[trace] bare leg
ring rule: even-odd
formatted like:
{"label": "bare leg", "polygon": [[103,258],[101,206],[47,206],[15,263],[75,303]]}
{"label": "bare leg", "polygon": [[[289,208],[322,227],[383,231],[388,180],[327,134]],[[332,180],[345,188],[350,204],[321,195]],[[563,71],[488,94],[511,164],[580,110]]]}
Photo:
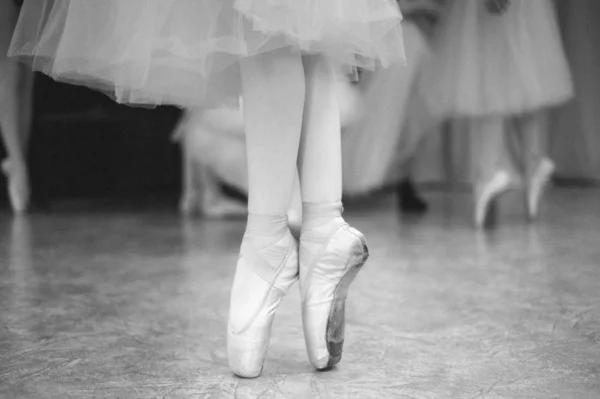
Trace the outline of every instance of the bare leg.
{"label": "bare leg", "polygon": [[522,143],[522,152],[524,172],[525,178],[527,182],[527,204],[528,214],[531,219],[535,219],[538,215],[540,202],[547,184],[550,180],[555,168],[553,162],[547,157],[547,118],[547,114],[544,109],[521,116],[517,121]]}
{"label": "bare leg", "polygon": [[499,171],[506,171],[513,177],[519,175],[518,167],[515,162],[515,154],[511,151],[511,147],[508,140],[507,120],[501,116],[492,116],[478,119],[472,121],[473,132],[471,141],[472,145],[471,149],[474,162],[474,169],[473,174],[476,182],[484,182],[490,179]]}
{"label": "bare leg", "polygon": [[311,203],[331,203],[340,202],[342,197],[341,131],[339,107],[333,67],[326,58],[317,55],[304,57],[304,62],[306,77],[306,105],[299,160],[299,167],[302,195],[303,201]]}
{"label": "bare leg", "polygon": [[182,179],[182,196],[180,200],[180,212],[185,216],[193,216],[198,210],[200,206],[200,188],[197,182],[196,171],[199,165],[194,160],[190,153],[190,148],[188,148],[188,138],[184,136],[185,137],[180,137],[182,152],[182,170],[183,174]]}
{"label": "bare leg", "polygon": [[303,206],[303,220],[300,250],[300,277],[304,334],[310,361],[315,368],[322,370],[332,367],[340,361],[343,347],[345,322],[344,304],[350,284],[367,259],[368,253],[365,240],[361,233],[347,225],[341,215],[342,179],[340,112],[335,87],[335,75],[331,65],[325,58],[318,56],[305,57],[306,85],[306,110],[299,163]]}
{"label": "bare leg", "polygon": [[297,237],[300,233],[302,224],[302,198],[299,180],[299,176],[296,175],[293,195],[288,213],[288,216],[290,228]]}
{"label": "bare leg", "polygon": [[300,55],[290,54],[287,49],[262,56],[245,59],[242,63],[242,73],[244,85],[244,115],[246,127],[246,141],[248,158],[249,190],[249,210],[250,214],[271,215],[286,215],[290,204],[294,185],[303,114],[305,86]]}
{"label": "bare leg", "polygon": [[8,154],[8,159],[2,163],[2,168],[8,179],[9,196],[14,212],[20,214],[26,211],[28,205],[30,192],[26,159],[26,141],[21,114],[21,96],[19,84],[21,69],[18,64],[9,62],[0,62],[0,129]]}
{"label": "bare leg", "polygon": [[472,153],[474,169],[473,174],[475,181],[475,222],[478,227],[484,227],[489,217],[495,215],[495,199],[512,187],[519,184],[519,174],[507,140],[507,126],[505,118],[501,116],[492,116],[473,120],[472,125],[474,129],[472,136]]}
{"label": "bare leg", "polygon": [[522,145],[523,152],[522,156],[525,175],[532,176],[539,165],[548,155],[547,131],[548,117],[547,113],[543,111],[536,111],[519,117],[517,120],[518,126],[518,131]]}
{"label": "bare leg", "polygon": [[33,101],[34,79],[35,76],[33,72],[24,65],[20,65],[20,78],[19,82],[20,104],[20,124],[22,145],[27,156],[27,150],[28,150],[31,132],[31,127],[33,119]]}
{"label": "bare leg", "polygon": [[271,325],[277,308],[285,293],[298,277],[298,258],[296,242],[289,230],[286,215],[290,206],[296,177],[296,165],[301,131],[305,90],[305,84],[301,56],[284,49],[243,60],[241,64],[243,87],[249,185],[249,216],[233,283],[228,328],[228,352],[230,369],[238,376],[250,378],[260,375],[270,339]]}

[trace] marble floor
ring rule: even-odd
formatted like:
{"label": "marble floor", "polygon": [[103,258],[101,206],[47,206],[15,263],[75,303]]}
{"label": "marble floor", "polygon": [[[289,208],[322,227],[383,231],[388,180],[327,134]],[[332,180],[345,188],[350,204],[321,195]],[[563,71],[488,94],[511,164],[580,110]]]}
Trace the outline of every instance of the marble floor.
{"label": "marble floor", "polygon": [[293,287],[278,313],[263,377],[244,381],[229,374],[224,343],[229,291],[244,221],[183,221],[170,208],[56,208],[52,214],[36,214],[16,220],[6,212],[0,214],[0,397],[8,399],[35,398],[465,398],[600,398],[600,191],[596,189],[554,189],[541,219],[534,225],[523,222],[519,199],[505,197],[497,228],[478,233],[471,226],[469,197],[463,194],[427,193],[433,210],[421,219],[397,216],[390,196],[348,205],[346,218],[367,235],[372,257],[350,290],[344,357],[337,369],[321,373],[313,371],[308,363],[302,335],[297,285]]}

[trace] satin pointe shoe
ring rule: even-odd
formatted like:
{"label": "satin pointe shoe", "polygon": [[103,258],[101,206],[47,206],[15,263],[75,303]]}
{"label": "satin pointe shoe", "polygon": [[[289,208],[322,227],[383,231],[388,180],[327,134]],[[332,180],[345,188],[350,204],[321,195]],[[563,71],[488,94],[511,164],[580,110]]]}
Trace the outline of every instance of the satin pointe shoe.
{"label": "satin pointe shoe", "polygon": [[30,190],[26,167],[23,165],[19,167],[9,159],[5,159],[2,163],[2,170],[7,177],[8,193],[11,206],[15,214],[20,215],[26,212],[29,204],[30,194]]}
{"label": "satin pointe shoe", "polygon": [[502,170],[496,172],[490,179],[477,185],[475,191],[475,214],[474,216],[476,228],[484,228],[488,223],[490,219],[492,207],[499,196],[503,194],[512,188],[516,187],[516,184],[513,180],[508,172]]}
{"label": "satin pointe shoe", "polygon": [[345,329],[345,303],[350,285],[367,260],[369,255],[365,238],[361,233],[347,224],[339,217],[323,226],[303,231],[301,236],[300,251],[300,280],[303,326],[308,355],[311,363],[317,370],[327,370],[339,363],[342,357]]}
{"label": "satin pointe shoe", "polygon": [[236,375],[243,378],[256,378],[261,374],[270,339],[271,329],[275,314],[282,299],[290,287],[298,278],[298,253],[297,242],[286,226],[284,236],[257,252],[252,242],[256,238],[246,233],[242,244],[231,294],[227,341],[229,365],[232,372]]}
{"label": "satin pointe shoe", "polygon": [[527,209],[530,220],[533,220],[537,218],[539,214],[539,208],[541,199],[550,180],[555,170],[555,167],[553,162],[547,158],[543,158],[540,162],[530,177],[526,195]]}

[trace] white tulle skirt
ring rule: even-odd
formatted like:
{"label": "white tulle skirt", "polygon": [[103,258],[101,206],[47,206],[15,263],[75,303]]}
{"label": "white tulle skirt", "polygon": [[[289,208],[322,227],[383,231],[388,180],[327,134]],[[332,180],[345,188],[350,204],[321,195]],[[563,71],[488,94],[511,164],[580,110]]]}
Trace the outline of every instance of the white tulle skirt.
{"label": "white tulle skirt", "polygon": [[120,103],[146,105],[208,106],[222,103],[229,99],[237,100],[240,92],[239,59],[287,47],[302,53],[322,53],[341,65],[371,68],[403,61],[404,57],[400,24],[401,16],[395,0],[25,0],[10,48],[9,55],[20,57],[31,64],[35,70],[43,72],[56,80],[88,86],[107,93]]}
{"label": "white tulle skirt", "polygon": [[494,15],[487,11],[484,1],[468,0],[455,0],[451,4],[440,31],[440,40],[436,43],[431,59],[427,62],[422,78],[423,95],[433,114],[442,117],[471,116],[482,116],[494,114],[516,114],[562,103],[573,97],[573,87],[569,68],[563,48],[555,11],[551,0],[512,0],[506,14]]}

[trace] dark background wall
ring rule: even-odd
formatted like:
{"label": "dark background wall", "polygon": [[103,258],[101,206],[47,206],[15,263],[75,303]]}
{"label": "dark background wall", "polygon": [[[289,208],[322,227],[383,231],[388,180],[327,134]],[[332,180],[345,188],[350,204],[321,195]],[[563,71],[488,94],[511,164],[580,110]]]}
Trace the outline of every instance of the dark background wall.
{"label": "dark background wall", "polygon": [[[38,205],[66,199],[115,199],[161,197],[176,199],[180,191],[181,170],[179,145],[171,140],[171,133],[180,115],[180,111],[170,107],[161,107],[154,109],[133,108],[116,104],[106,96],[86,88],[57,83],[39,74],[36,78],[34,98],[34,116],[29,154],[34,200]],[[0,198],[3,204],[7,204],[6,181],[3,175],[0,179]],[[2,147],[0,151],[3,159],[6,153]]]}

